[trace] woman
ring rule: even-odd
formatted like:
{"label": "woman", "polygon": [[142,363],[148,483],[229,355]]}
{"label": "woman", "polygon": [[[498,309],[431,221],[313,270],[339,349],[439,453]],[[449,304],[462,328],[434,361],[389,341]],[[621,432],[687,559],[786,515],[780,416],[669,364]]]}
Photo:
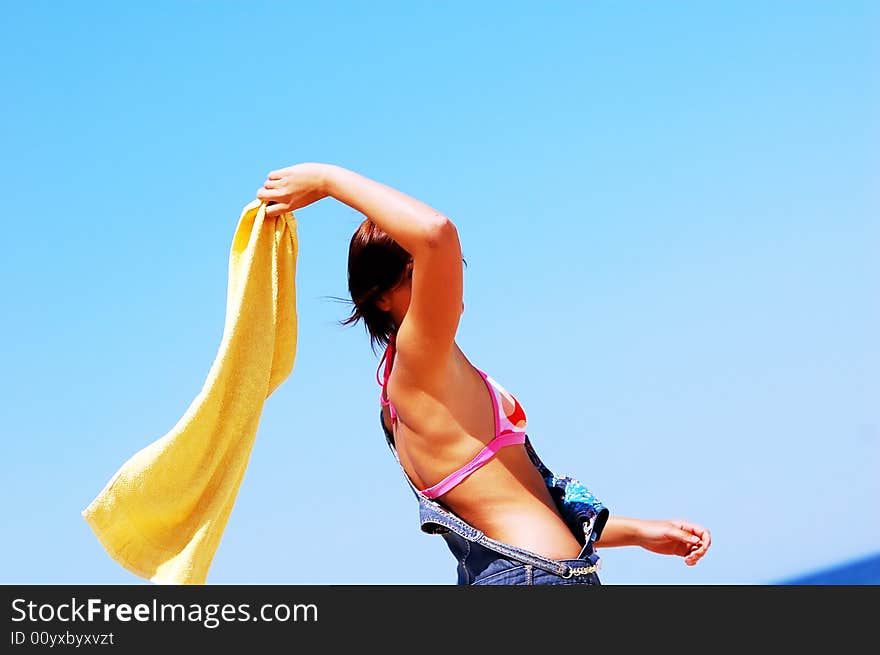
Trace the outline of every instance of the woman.
{"label": "woman", "polygon": [[351,238],[348,269],[353,312],[343,325],[362,319],[371,336],[371,347],[385,346],[380,412],[381,427],[419,503],[422,530],[442,535],[458,562],[458,584],[599,584],[597,547],[637,545],[655,553],[681,556],[692,567],[703,557],[711,543],[709,530],[686,520],[649,520],[615,517],[579,481],[552,473],[539,459],[526,434],[526,415],[518,401],[487,373],[473,366],[454,340],[463,308],[462,252],[455,224],[435,209],[399,191],[336,165],[308,162],[270,172],[257,197],[267,203],[267,217],[295,211],[329,195],[367,216]]}

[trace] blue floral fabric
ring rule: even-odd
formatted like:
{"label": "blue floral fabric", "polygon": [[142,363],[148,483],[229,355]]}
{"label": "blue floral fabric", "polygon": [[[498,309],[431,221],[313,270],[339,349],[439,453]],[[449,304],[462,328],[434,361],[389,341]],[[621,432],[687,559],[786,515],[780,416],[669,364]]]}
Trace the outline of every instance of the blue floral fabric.
{"label": "blue floral fabric", "polygon": [[609,511],[584,484],[570,476],[554,474],[541,460],[526,436],[525,447],[532,462],[541,474],[569,529],[585,543],[587,536],[594,542],[599,538],[609,515]]}

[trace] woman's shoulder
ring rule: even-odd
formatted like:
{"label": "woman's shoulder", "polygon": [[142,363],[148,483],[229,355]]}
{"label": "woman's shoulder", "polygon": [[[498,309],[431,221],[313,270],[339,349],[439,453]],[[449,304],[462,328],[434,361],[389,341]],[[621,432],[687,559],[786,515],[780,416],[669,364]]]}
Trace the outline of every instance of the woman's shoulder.
{"label": "woman's shoulder", "polygon": [[469,364],[454,340],[451,344],[431,342],[407,332],[402,326],[394,341],[390,345],[393,358],[389,386],[393,384],[404,393],[408,390],[437,390],[449,384],[459,373],[463,365]]}

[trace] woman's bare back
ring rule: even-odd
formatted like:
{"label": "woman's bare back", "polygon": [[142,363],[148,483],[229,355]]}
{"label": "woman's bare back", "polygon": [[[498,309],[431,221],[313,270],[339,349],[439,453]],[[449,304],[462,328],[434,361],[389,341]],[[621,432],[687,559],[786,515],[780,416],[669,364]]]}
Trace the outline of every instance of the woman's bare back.
{"label": "woman's bare back", "polygon": [[[395,445],[402,467],[419,490],[430,487],[471,460],[494,437],[495,415],[493,400],[481,375],[454,343],[449,365],[438,380],[417,388],[408,388],[395,378],[393,367],[387,387],[394,389],[392,402],[399,414]],[[521,444],[500,448],[492,459],[438,499],[453,512],[490,537],[556,559],[575,558],[582,547],[561,518],[541,476]],[[390,431],[392,421],[387,405],[383,410],[383,420]]]}

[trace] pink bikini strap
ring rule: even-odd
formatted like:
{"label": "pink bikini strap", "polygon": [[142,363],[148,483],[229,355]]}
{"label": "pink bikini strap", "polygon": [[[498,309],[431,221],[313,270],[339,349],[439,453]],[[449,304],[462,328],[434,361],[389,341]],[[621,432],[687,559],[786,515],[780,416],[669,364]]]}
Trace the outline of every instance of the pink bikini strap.
{"label": "pink bikini strap", "polygon": [[493,406],[495,433],[494,437],[498,437],[501,433],[501,410],[497,396],[496,391],[488,378],[488,376],[485,372],[478,368],[477,369],[485,384],[489,391]]}
{"label": "pink bikini strap", "polygon": [[[395,340],[395,334],[391,333],[388,344],[382,358],[377,366],[376,377],[377,382],[381,388],[380,395],[380,401],[382,406],[388,406],[391,416],[392,422],[396,421],[397,413],[387,396],[387,383],[390,376],[393,360],[393,352]],[[378,372],[382,365],[382,360],[385,360],[385,368],[382,381],[380,381]]]}
{"label": "pink bikini strap", "polygon": [[444,494],[457,485],[495,456],[500,449],[507,446],[525,443],[525,432],[505,431],[500,434],[490,442],[467,464],[431,487],[420,491],[429,499],[434,499]]}

